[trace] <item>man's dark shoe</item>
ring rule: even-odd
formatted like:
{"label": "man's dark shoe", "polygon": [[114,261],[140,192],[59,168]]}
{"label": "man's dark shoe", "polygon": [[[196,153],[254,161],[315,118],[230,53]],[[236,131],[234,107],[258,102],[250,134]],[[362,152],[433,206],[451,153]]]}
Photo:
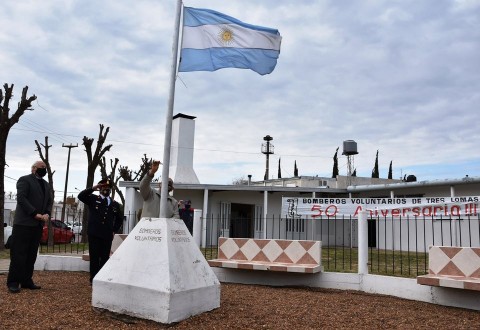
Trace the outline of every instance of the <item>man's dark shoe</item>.
{"label": "man's dark shoe", "polygon": [[12,293],[19,293],[20,291],[20,287],[19,289],[18,285],[11,284],[9,285],[8,286],[8,290]]}
{"label": "man's dark shoe", "polygon": [[32,283],[33,284],[23,285],[22,284],[22,288],[24,288],[32,290],[36,290],[41,289],[41,286],[36,285]]}

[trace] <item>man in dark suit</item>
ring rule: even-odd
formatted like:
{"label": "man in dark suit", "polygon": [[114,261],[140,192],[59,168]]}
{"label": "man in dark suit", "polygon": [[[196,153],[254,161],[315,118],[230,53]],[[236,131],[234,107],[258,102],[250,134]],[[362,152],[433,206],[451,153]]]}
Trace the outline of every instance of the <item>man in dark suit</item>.
{"label": "man in dark suit", "polygon": [[10,292],[16,293],[20,292],[20,287],[34,290],[42,288],[33,282],[32,276],[42,233],[44,222],[48,221],[51,213],[52,198],[49,192],[49,184],[43,178],[47,172],[45,163],[42,161],[36,161],[31,168],[31,174],[21,177],[17,182],[17,202],[11,239],[10,264],[7,280],[7,285]]}
{"label": "man in dark suit", "polygon": [[[98,182],[98,184],[79,193],[78,199],[88,206],[88,237],[89,247],[90,269],[90,284],[98,272],[109,259],[113,237],[116,232],[120,229],[123,220],[123,216],[121,211],[120,204],[109,197],[111,189],[110,181],[105,179]],[[100,191],[99,195],[92,194],[96,190]]]}

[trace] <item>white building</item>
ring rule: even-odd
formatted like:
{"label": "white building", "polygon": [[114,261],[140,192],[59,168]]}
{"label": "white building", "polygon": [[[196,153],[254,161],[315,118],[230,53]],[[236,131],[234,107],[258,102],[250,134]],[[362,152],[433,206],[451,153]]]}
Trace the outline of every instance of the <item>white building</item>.
{"label": "white building", "polygon": [[[337,240],[336,235],[349,236],[348,244],[356,246],[356,230],[355,226],[340,230],[338,221],[326,235],[322,226],[305,223],[300,226],[301,232],[291,226],[279,221],[282,205],[282,197],[310,198],[355,198],[380,197],[384,198],[403,197],[431,197],[476,196],[480,195],[480,178],[469,178],[433,181],[407,182],[396,180],[338,176],[334,178],[306,177],[305,176],[256,182],[249,182],[245,185],[216,185],[199,183],[193,167],[194,117],[180,114],[174,116],[172,134],[172,160],[170,166],[170,173],[175,182],[174,196],[178,200],[191,200],[193,208],[202,210],[202,216],[204,223],[211,221],[210,231],[219,232],[221,236],[236,237],[251,237],[258,238],[277,233],[286,237],[296,235],[300,239],[307,239],[325,240],[325,234],[328,239]],[[133,228],[137,220],[135,216],[142,207],[143,202],[137,190],[140,182],[120,182],[120,186],[126,188],[125,201],[125,213],[129,222],[125,228]],[[372,232],[379,233],[382,228],[371,228]],[[388,245],[383,239],[376,243],[379,247],[381,242]],[[152,187],[156,188],[157,183],[152,183]],[[295,231],[289,233],[289,229]]]}

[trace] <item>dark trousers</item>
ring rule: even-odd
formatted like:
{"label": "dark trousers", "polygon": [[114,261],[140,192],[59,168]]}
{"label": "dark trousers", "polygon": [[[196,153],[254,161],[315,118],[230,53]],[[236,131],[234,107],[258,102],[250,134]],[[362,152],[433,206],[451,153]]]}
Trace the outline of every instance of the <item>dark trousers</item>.
{"label": "dark trousers", "polygon": [[180,210],[179,213],[180,217],[184,222],[191,235],[193,235],[193,213],[192,211],[187,209],[188,210]]}
{"label": "dark trousers", "polygon": [[34,265],[36,260],[42,232],[42,227],[39,223],[39,226],[31,227],[30,226],[14,225],[12,231],[10,254],[10,265],[7,280],[7,285],[19,285],[17,284],[25,285],[29,285],[33,284],[32,275],[33,277]]}
{"label": "dark trousers", "polygon": [[193,218],[185,217],[183,220],[187,228],[192,236],[193,236]]}
{"label": "dark trousers", "polygon": [[110,254],[112,243],[112,239],[108,240],[101,238],[89,235],[88,239],[89,243],[90,272],[90,283],[95,276],[107,261],[108,261]]}

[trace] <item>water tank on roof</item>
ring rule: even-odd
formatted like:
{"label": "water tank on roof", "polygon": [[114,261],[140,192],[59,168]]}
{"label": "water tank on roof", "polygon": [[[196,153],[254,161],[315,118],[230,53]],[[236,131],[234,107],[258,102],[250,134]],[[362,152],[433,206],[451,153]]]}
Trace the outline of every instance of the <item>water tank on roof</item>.
{"label": "water tank on roof", "polygon": [[343,143],[343,155],[348,155],[346,156],[358,154],[357,147],[357,143],[353,140],[345,140]]}
{"label": "water tank on roof", "polygon": [[414,175],[408,175],[406,179],[406,182],[416,182],[417,180],[416,176]]}

